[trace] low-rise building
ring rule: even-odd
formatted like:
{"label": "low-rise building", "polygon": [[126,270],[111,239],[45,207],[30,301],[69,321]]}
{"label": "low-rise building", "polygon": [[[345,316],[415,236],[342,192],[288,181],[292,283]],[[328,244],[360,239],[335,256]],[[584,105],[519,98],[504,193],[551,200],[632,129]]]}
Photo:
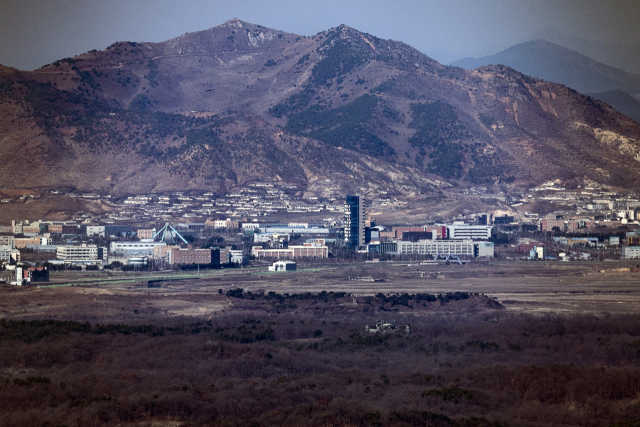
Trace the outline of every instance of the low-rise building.
{"label": "low-rise building", "polygon": [[297,270],[297,263],[292,261],[278,261],[273,263],[273,265],[268,267],[269,272],[270,271],[293,271]]}
{"label": "low-rise building", "polygon": [[166,246],[166,242],[111,242],[110,247],[110,252],[116,254],[127,256],[152,256],[156,247],[161,246]]}
{"label": "low-rise building", "polygon": [[444,239],[448,238],[447,227],[445,226],[440,225],[438,226],[426,226],[424,227],[424,231],[431,232],[434,239],[435,238],[440,239]]}
{"label": "low-rise building", "polygon": [[87,227],[86,225],[86,235],[89,236],[97,236],[104,237],[106,236],[105,227],[104,225],[100,226],[101,225],[92,226],[88,225]]}
{"label": "low-rise building", "polygon": [[214,228],[219,229],[227,228],[227,220],[215,220],[214,223]]}
{"label": "low-rise building", "polygon": [[35,236],[39,234],[40,234],[40,228],[37,224],[36,226],[30,225],[32,226],[23,226],[22,231],[22,233],[26,236]]}
{"label": "low-rise building", "polygon": [[553,228],[558,227],[559,231],[564,231],[565,229],[565,222],[562,220],[550,219],[544,218],[540,220],[540,230],[550,232],[554,231]]}
{"label": "low-rise building", "polygon": [[396,227],[394,226],[390,232],[390,234],[385,234],[385,236],[390,236],[394,239],[396,239],[401,240],[403,236],[403,233],[416,232],[425,232],[425,228],[424,226],[412,227]]}
{"label": "low-rise building", "polygon": [[212,261],[212,253],[211,249],[194,249],[172,248],[167,251],[167,262],[172,265],[187,264],[210,264]]}
{"label": "low-rise building", "polygon": [[78,229],[76,225],[54,224],[50,224],[48,227],[48,233],[67,234],[76,234]]}
{"label": "low-rise building", "polygon": [[397,245],[397,255],[446,255],[450,254],[455,255],[463,255],[473,257],[474,253],[474,242],[470,240],[459,241],[443,240],[421,240],[417,242],[401,241],[396,241]]}
{"label": "low-rise building", "polygon": [[164,245],[166,246],[158,246],[154,247],[153,252],[153,258],[157,260],[163,260],[168,261],[168,254],[171,249],[179,249],[180,247],[181,246],[176,246],[174,245],[170,246]]}
{"label": "low-rise building", "polygon": [[291,246],[285,249],[264,249],[259,246],[254,246],[252,249],[252,255],[258,258],[275,258],[279,259],[296,258],[328,258],[328,247],[324,245],[313,243],[306,243],[301,246],[297,245]]}
{"label": "low-rise building", "polygon": [[15,238],[14,240],[14,244],[15,248],[19,249],[23,249],[28,245],[35,245],[46,244],[46,239],[44,239],[45,243],[43,243],[43,238],[39,237],[33,237],[29,238]]}
{"label": "low-rise building", "polygon": [[79,246],[58,246],[57,248],[56,255],[58,259],[66,261],[102,261],[106,259],[107,252],[106,248],[98,247],[97,245],[83,244]]}
{"label": "low-rise building", "polygon": [[492,226],[478,225],[471,225],[456,221],[453,225],[447,225],[448,237],[451,240],[485,240],[491,238]]}
{"label": "low-rise building", "polygon": [[20,260],[20,251],[11,247],[12,246],[0,246],[0,261],[7,262],[19,262]]}
{"label": "low-rise building", "polygon": [[421,240],[417,242],[403,241],[395,241],[397,246],[396,255],[453,255],[473,257],[494,257],[494,246],[492,242],[475,242],[471,240]]}
{"label": "low-rise building", "polygon": [[156,233],[156,229],[154,228],[152,229],[138,229],[137,231],[137,235],[139,239],[153,239]]}
{"label": "low-rise building", "polygon": [[633,258],[640,258],[640,246],[624,246],[622,252],[622,258],[628,258],[626,259]]}
{"label": "low-rise building", "polygon": [[318,234],[322,235],[327,234],[327,236],[330,232],[329,228],[319,227],[290,227],[287,225],[280,226],[272,226],[266,227],[264,226],[259,228],[260,233],[285,234]]}
{"label": "low-rise building", "polygon": [[0,246],[9,246],[12,248],[16,247],[15,246],[15,237],[11,235],[0,235]]}
{"label": "low-rise building", "polygon": [[11,283],[20,286],[33,282],[44,282],[49,281],[49,270],[45,267],[32,267],[28,268],[18,267],[16,269],[16,281]]}

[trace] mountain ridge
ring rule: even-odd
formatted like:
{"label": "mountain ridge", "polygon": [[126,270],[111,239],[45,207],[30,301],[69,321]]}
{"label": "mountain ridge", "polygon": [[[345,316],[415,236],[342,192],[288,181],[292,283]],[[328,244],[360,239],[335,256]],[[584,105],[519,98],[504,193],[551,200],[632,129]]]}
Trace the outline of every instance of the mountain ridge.
{"label": "mountain ridge", "polygon": [[[500,63],[511,67],[530,76],[562,84],[572,88],[583,94],[588,94],[599,99],[596,94],[615,91],[622,91],[640,100],[640,75],[629,73],[619,68],[612,67],[597,61],[578,52],[542,39],[537,39],[512,46],[496,54],[477,58],[465,58],[454,62],[450,65],[471,69],[484,65]],[[615,109],[624,104],[622,100],[608,96],[602,101],[609,102]],[[640,120],[640,110],[634,109],[630,110],[627,106],[626,112],[637,121]]]}
{"label": "mountain ridge", "polygon": [[34,71],[0,69],[0,152],[4,160],[0,180],[3,187],[30,188],[74,187],[80,190],[122,194],[180,191],[225,191],[244,182],[272,180],[294,182],[323,196],[355,191],[390,191],[400,193],[434,193],[453,186],[489,185],[507,193],[551,179],[582,182],[586,180],[628,188],[640,184],[636,157],[640,151],[640,126],[606,105],[560,85],[535,79],[503,66],[489,66],[470,71],[441,64],[402,42],[381,39],[342,25],[308,38],[236,20],[230,20],[219,26],[158,43],[117,42],[107,48],[60,60]]}

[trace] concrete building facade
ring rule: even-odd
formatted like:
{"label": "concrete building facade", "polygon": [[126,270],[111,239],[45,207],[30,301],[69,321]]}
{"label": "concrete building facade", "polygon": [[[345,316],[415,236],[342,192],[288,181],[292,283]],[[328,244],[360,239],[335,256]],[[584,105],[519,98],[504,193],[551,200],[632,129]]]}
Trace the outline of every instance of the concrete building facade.
{"label": "concrete building facade", "polygon": [[106,256],[106,248],[100,248],[95,245],[83,244],[79,246],[58,246],[56,252],[57,259],[68,261],[91,261],[98,260],[102,261]]}
{"label": "concrete building facade", "polygon": [[632,258],[640,258],[640,246],[624,246],[622,252],[622,257],[627,259]]}
{"label": "concrete building facade", "polygon": [[252,249],[252,254],[257,258],[276,258],[280,259],[295,258],[328,258],[328,247],[324,245],[313,243],[306,243],[301,246],[290,246],[286,249],[261,249],[263,248],[255,245]]}
{"label": "concrete building facade", "polygon": [[443,255],[453,255],[473,257],[494,257],[494,246],[492,242],[475,242],[471,240],[422,240],[417,242],[403,241],[396,241],[397,246],[396,255],[429,255],[434,256],[438,254]]}
{"label": "concrete building facade", "polygon": [[454,224],[447,226],[449,240],[485,240],[491,237],[492,226],[478,225],[470,225],[462,223],[454,222]]}
{"label": "concrete building facade", "polygon": [[127,256],[152,256],[156,247],[161,246],[166,246],[166,242],[111,242],[110,247],[110,252],[116,254]]}
{"label": "concrete building facade", "polygon": [[167,260],[170,265],[189,264],[210,264],[212,261],[212,249],[189,249],[177,248],[173,247],[167,251]]}

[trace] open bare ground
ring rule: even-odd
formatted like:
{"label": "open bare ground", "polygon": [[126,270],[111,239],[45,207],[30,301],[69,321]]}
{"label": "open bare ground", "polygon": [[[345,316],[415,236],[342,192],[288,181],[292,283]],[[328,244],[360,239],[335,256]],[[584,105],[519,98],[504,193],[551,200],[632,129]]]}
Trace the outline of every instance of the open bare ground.
{"label": "open bare ground", "polygon": [[376,263],[309,265],[295,272],[273,273],[267,272],[265,267],[254,267],[245,269],[204,271],[198,276],[173,281],[169,275],[166,281],[157,283],[157,287],[147,287],[148,279],[158,279],[158,275],[138,274],[113,277],[114,282],[108,282],[109,277],[99,273],[76,276],[69,273],[52,273],[52,284],[89,283],[83,286],[55,287],[29,287],[19,288],[6,285],[0,287],[0,318],[39,318],[80,319],[92,321],[116,321],[130,318],[132,313],[155,317],[189,316],[210,318],[233,311],[234,307],[224,293],[230,289],[240,288],[246,291],[287,293],[291,294],[322,291],[346,292],[352,296],[356,306],[358,297],[378,294],[409,293],[438,294],[452,292],[465,292],[486,295],[503,305],[508,312],[587,314],[634,314],[640,307],[640,274],[610,263],[506,263],[434,265],[425,266],[406,263]]}

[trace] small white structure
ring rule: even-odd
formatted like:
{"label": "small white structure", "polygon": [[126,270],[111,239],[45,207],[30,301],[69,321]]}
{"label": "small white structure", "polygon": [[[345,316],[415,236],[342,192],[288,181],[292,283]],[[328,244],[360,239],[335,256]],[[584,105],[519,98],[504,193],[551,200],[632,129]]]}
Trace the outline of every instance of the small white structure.
{"label": "small white structure", "polygon": [[105,232],[105,226],[103,225],[101,226],[87,226],[86,229],[86,235],[89,236],[98,236],[105,237],[106,233]]}
{"label": "small white structure", "polygon": [[230,250],[229,253],[229,262],[232,263],[239,264],[243,264],[244,256],[243,251],[241,250]]}
{"label": "small white structure", "polygon": [[273,264],[273,265],[269,267],[269,271],[293,271],[297,270],[297,264],[296,262],[288,261],[278,261],[274,263]]}
{"label": "small white structure", "polygon": [[622,254],[622,258],[628,259],[631,258],[640,258],[640,246],[624,246],[623,249]]}
{"label": "small white structure", "polygon": [[10,283],[13,285],[22,286],[26,284],[26,280],[23,279],[23,269],[22,267],[18,267],[14,270],[16,271],[16,276],[15,274],[16,281]]}

